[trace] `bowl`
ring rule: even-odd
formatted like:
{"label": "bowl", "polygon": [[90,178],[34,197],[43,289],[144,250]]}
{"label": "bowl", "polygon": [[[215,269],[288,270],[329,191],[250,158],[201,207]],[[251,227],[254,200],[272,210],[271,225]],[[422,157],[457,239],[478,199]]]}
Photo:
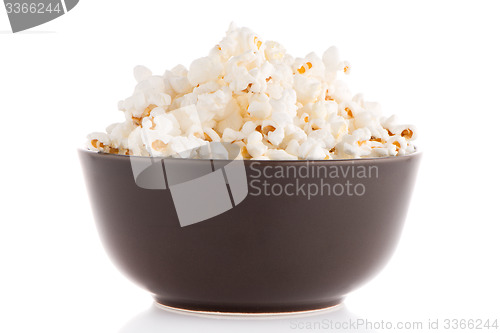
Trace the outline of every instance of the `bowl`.
{"label": "bowl", "polygon": [[134,157],[78,150],[99,236],[110,257],[126,276],[151,293],[160,305],[197,311],[240,313],[276,313],[315,310],[340,304],[347,294],[364,284],[382,269],[395,249],[403,227],[421,156],[420,152],[404,156],[344,160],[297,161],[215,160]]}

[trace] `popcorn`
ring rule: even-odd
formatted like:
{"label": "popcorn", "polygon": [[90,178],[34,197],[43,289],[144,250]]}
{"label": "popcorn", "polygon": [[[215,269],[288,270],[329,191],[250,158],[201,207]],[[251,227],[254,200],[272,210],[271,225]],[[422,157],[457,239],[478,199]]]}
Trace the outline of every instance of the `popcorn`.
{"label": "popcorn", "polygon": [[255,94],[251,97],[248,112],[252,117],[259,119],[265,119],[271,116],[272,111],[272,107],[269,101],[269,97],[264,94]]}
{"label": "popcorn", "polygon": [[141,65],[134,67],[134,76],[136,80],[138,83],[145,80],[150,77],[152,76],[152,72],[147,68],[144,66],[139,66]]}
{"label": "popcorn", "polygon": [[285,129],[282,127],[277,127],[267,133],[267,137],[269,142],[274,145],[274,146],[279,147],[285,137]]}
{"label": "popcorn", "polygon": [[241,127],[243,123],[243,119],[236,108],[238,108],[233,106],[235,110],[235,111],[230,113],[230,115],[226,118],[218,122],[218,123],[215,127],[215,129],[219,132],[224,132],[224,130],[229,128],[235,130],[239,130]]}
{"label": "popcorn", "polygon": [[298,141],[294,139],[293,139],[291,140],[290,140],[285,150],[288,154],[292,155],[297,156],[299,155],[299,151],[300,145]]}
{"label": "popcorn", "polygon": [[323,53],[322,60],[325,67],[327,78],[329,82],[333,82],[337,76],[337,72],[340,68],[341,63],[340,56],[338,50],[335,46],[333,46],[329,48]]}
{"label": "popcorn", "polygon": [[[417,135],[416,127],[399,123],[394,116],[384,117],[379,103],[366,101],[361,94],[353,95],[340,77],[351,72],[351,64],[341,59],[337,47],[330,47],[320,57],[314,52],[298,58],[291,56],[281,44],[273,41],[265,41],[249,29],[231,24],[224,38],[211,49],[208,55],[194,60],[188,68],[178,65],[158,76],[143,66],[135,66],[133,73],[137,83],[131,95],[118,103],[118,109],[124,112],[125,121],[108,126],[105,133],[92,133],[88,136],[87,149],[100,152],[140,156],[192,158],[229,158],[223,143],[231,143],[240,147],[239,158],[266,160],[310,159],[314,160],[392,156],[412,154],[416,149],[413,143]],[[211,142],[221,142],[220,150],[214,151],[219,145],[207,145]]]}
{"label": "popcorn", "polygon": [[175,93],[181,95],[189,93],[193,88],[189,81],[187,77],[187,71],[185,67],[181,65],[175,67],[170,71],[166,71],[163,77],[169,84],[172,88]]}
{"label": "popcorn", "polygon": [[265,156],[271,160],[296,160],[299,158],[295,155],[291,154],[281,149],[268,149],[265,154]]}
{"label": "popcorn", "polygon": [[300,143],[304,142],[307,138],[307,135],[305,131],[301,128],[297,126],[293,125],[289,125],[285,127],[285,140],[287,139],[291,140],[295,140]]}
{"label": "popcorn", "polygon": [[298,157],[302,159],[315,160],[321,160],[327,158],[328,152],[324,147],[324,143],[321,142],[312,138],[308,138],[305,142],[301,144],[298,150]]}
{"label": "popcorn", "polygon": [[263,156],[266,152],[268,149],[266,145],[262,142],[263,137],[261,133],[257,131],[254,131],[248,136],[247,141],[247,145],[246,147],[248,152],[253,158],[257,158]]}
{"label": "popcorn", "polygon": [[197,96],[197,101],[196,106],[200,117],[200,121],[204,124],[211,120],[219,121],[227,117],[232,110],[227,108],[228,103],[232,100],[231,91],[226,88],[228,87],[224,87],[212,93],[207,93]]}
{"label": "popcorn", "polygon": [[273,41],[266,41],[264,45],[264,50],[266,59],[271,62],[275,62],[278,63],[285,57],[286,53],[286,51],[284,47],[278,43]]}
{"label": "popcorn", "polygon": [[105,133],[93,132],[95,133],[90,133],[87,137],[88,139],[87,144],[87,148],[90,150],[94,151],[98,151],[105,146],[109,145],[110,141],[109,136]]}
{"label": "popcorn", "polygon": [[204,57],[196,60],[192,62],[187,76],[189,82],[192,86],[196,86],[205,83],[217,80],[219,76],[223,72],[223,67],[221,63],[214,57]]}
{"label": "popcorn", "polygon": [[108,144],[114,147],[127,147],[128,143],[128,139],[127,139],[130,134],[136,127],[130,122],[123,122],[125,123],[120,123],[112,124],[105,129],[109,136],[110,142]]}
{"label": "popcorn", "polygon": [[222,138],[223,141],[226,142],[240,141],[244,139],[245,137],[245,135],[244,134],[240,132],[230,128],[226,128],[223,133]]}
{"label": "popcorn", "polygon": [[297,94],[297,101],[304,105],[308,103],[313,103],[318,100],[322,90],[322,86],[321,81],[315,78],[302,75],[298,74],[300,75],[295,75],[294,80],[294,88]]}
{"label": "popcorn", "polygon": [[311,132],[308,137],[309,139],[313,139],[321,142],[324,143],[324,148],[328,149],[329,150],[335,147],[336,141],[331,132],[325,129],[320,129]]}
{"label": "popcorn", "polygon": [[[221,138],[218,133],[211,128],[209,127],[208,127],[203,128],[203,129],[205,136],[205,141],[212,142],[220,142],[221,140]],[[226,142],[230,140],[225,140]],[[232,129],[227,129],[230,130]]]}
{"label": "popcorn", "polygon": [[191,135],[196,135],[201,137],[203,133],[202,125],[198,116],[196,106],[191,105],[170,111],[170,114],[173,114],[178,122],[181,132],[188,136]]}

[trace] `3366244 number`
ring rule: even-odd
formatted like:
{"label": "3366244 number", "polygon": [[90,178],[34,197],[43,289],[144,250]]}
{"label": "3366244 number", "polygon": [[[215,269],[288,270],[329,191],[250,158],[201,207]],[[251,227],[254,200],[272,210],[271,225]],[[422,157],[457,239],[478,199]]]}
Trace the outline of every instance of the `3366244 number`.
{"label": "3366244 number", "polygon": [[12,13],[17,14],[22,14],[20,13],[26,14],[30,13],[31,14],[56,13],[61,13],[62,9],[59,2],[54,5],[51,3],[46,4],[42,3],[30,2],[32,3],[7,2],[5,4],[8,15]]}

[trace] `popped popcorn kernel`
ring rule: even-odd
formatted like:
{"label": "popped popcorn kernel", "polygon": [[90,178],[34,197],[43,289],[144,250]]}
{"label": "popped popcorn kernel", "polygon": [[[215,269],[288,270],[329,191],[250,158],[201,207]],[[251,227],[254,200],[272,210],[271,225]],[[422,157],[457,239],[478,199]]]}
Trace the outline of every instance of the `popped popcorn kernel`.
{"label": "popped popcorn kernel", "polygon": [[208,142],[212,142],[213,141],[209,135],[205,132],[204,133],[204,140]]}
{"label": "popped popcorn kernel", "polygon": [[349,107],[347,107],[344,109],[348,116],[348,118],[352,119],[353,118],[354,118],[352,111]]}
{"label": "popped popcorn kernel", "polygon": [[160,140],[154,140],[156,141],[152,142],[152,147],[154,150],[161,151],[165,151],[167,148],[167,144]]}
{"label": "popped popcorn kernel", "polygon": [[272,132],[276,130],[277,129],[273,126],[269,125],[263,128],[262,129],[261,133],[265,135],[268,135],[269,132]]}
{"label": "popped popcorn kernel", "polygon": [[385,144],[385,140],[381,139],[382,138],[377,138],[373,136],[370,139],[370,141],[374,142],[378,142],[384,144]]}
{"label": "popped popcorn kernel", "polygon": [[145,108],[142,114],[138,117],[136,117],[132,116],[132,120],[135,125],[138,126],[142,126],[142,119],[149,116],[151,111],[158,106],[151,104]]}
{"label": "popped popcorn kernel", "polygon": [[262,42],[259,40],[258,39],[257,35],[256,37],[255,35],[254,40],[255,45],[256,43],[257,49],[260,49],[261,45],[262,47]]}
{"label": "popped popcorn kernel", "polygon": [[251,159],[252,157],[249,153],[246,146],[243,146],[241,149],[241,154],[244,159]]}
{"label": "popped popcorn kernel", "polygon": [[93,151],[112,154],[140,156],[194,158],[186,151],[214,142],[234,143],[240,147],[239,159],[280,160],[301,159],[324,160],[407,155],[416,151],[414,143],[417,136],[415,127],[398,123],[395,116],[385,117],[378,103],[365,101],[362,94],[353,95],[344,81],[338,79],[338,75],[351,73],[351,64],[341,58],[337,47],[329,47],[321,57],[312,52],[302,57],[294,57],[279,43],[262,39],[249,29],[231,24],[224,38],[211,49],[207,55],[196,59],[188,67],[178,65],[160,75],[155,75],[145,66],[136,66],[133,70],[136,86],[131,96],[120,101],[117,106],[124,114],[126,121],[108,126],[105,133],[95,132],[87,136],[87,148]]}
{"label": "popped popcorn kernel", "polygon": [[103,148],[104,145],[96,139],[92,139],[94,140],[91,140],[91,145],[96,148]]}
{"label": "popped popcorn kernel", "polygon": [[410,140],[411,139],[413,135],[413,131],[410,129],[405,129],[405,131],[404,129],[402,133],[401,131],[401,136],[408,140]]}
{"label": "popped popcorn kernel", "polygon": [[349,74],[351,70],[351,66],[350,63],[346,62],[344,62],[343,72],[346,74]]}
{"label": "popped popcorn kernel", "polygon": [[151,117],[150,122],[151,120],[151,124],[152,124],[149,128],[152,130],[156,129],[156,123],[154,121],[154,117]]}

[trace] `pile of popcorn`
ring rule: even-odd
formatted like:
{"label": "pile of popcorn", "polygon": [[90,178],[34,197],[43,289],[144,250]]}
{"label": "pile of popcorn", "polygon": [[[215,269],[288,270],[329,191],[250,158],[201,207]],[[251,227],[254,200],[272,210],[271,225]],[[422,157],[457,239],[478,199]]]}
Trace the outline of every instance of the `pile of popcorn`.
{"label": "pile of popcorn", "polygon": [[248,28],[239,28],[232,23],[224,38],[206,56],[193,61],[188,69],[179,65],[159,76],[142,66],[138,66],[133,70],[137,84],[132,95],[119,103],[119,109],[124,113],[126,121],[108,126],[105,133],[93,133],[88,136],[88,148],[95,151],[117,154],[160,157],[165,156],[192,157],[189,152],[210,142],[232,143],[240,147],[240,158],[266,160],[308,159],[313,160],[374,157],[404,155],[415,152],[415,128],[409,125],[398,125],[394,116],[383,117],[378,103],[365,101],[361,94],[352,95],[344,82],[338,79],[338,74],[349,74],[351,67],[349,63],[340,59],[336,47],[328,48],[321,58],[312,52],[303,58],[295,58],[287,53],[283,46],[274,41],[264,41]]}

